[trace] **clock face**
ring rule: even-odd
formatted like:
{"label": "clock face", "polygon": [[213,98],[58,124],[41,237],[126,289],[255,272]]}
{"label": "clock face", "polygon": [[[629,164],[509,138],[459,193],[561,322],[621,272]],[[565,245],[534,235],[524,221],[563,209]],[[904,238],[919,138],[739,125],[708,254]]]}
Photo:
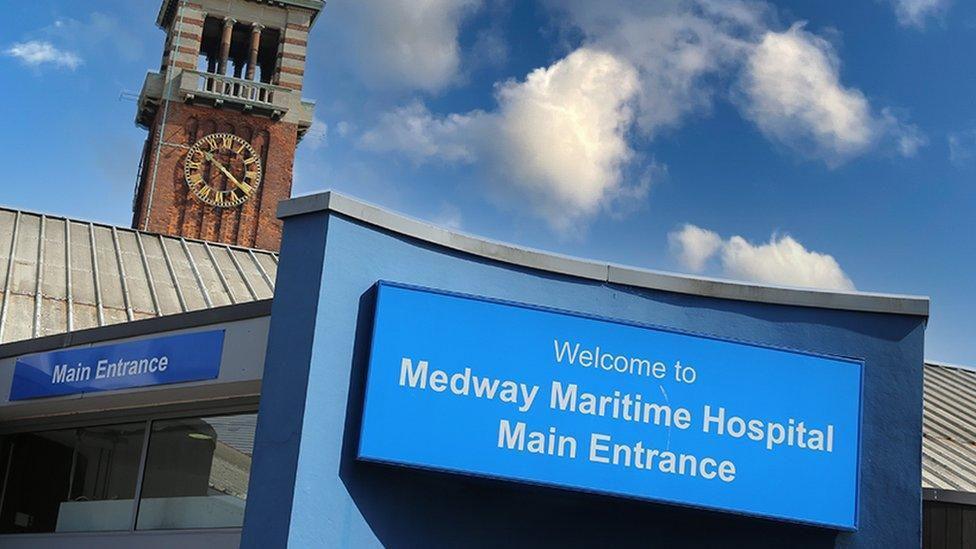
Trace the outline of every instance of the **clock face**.
{"label": "clock face", "polygon": [[227,208],[239,206],[249,199],[255,192],[260,184],[262,172],[260,159],[249,143],[236,135],[225,133],[214,133],[203,137],[190,147],[184,162],[184,170],[185,180],[192,194],[203,202],[216,207]]}

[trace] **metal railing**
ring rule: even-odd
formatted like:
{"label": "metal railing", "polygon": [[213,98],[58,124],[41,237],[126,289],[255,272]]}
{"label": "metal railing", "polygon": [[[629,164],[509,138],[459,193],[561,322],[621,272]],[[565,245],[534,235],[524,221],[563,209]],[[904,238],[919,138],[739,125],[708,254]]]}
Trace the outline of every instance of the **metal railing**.
{"label": "metal railing", "polygon": [[248,80],[212,73],[193,70],[186,70],[186,72],[195,75],[197,80],[197,91],[233,100],[241,100],[271,106],[275,105],[275,95],[283,92],[287,93],[289,89],[260,82]]}

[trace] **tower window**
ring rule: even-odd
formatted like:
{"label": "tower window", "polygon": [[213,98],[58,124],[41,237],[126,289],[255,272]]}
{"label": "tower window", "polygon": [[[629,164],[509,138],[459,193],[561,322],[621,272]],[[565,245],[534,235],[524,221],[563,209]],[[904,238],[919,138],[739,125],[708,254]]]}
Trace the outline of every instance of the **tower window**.
{"label": "tower window", "polygon": [[280,39],[280,30],[271,28],[262,28],[258,37],[258,46],[255,66],[253,71],[248,71],[248,65],[251,60],[252,39],[254,35],[252,25],[247,22],[238,22],[233,25],[225,61],[221,63],[222,46],[221,42],[224,35],[224,19],[208,15],[205,20],[201,41],[198,66],[198,70],[240,78],[246,78],[249,72],[253,74],[252,79],[267,83],[271,83],[277,60],[277,52]]}

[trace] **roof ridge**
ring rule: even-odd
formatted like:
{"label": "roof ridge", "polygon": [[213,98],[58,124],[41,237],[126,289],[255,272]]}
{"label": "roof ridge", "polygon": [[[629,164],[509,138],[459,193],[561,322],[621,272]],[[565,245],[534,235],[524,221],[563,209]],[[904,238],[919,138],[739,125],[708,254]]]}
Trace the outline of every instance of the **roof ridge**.
{"label": "roof ridge", "polygon": [[966,365],[950,363],[926,359],[924,361],[924,365],[930,367],[934,367],[957,370],[976,375],[976,366],[970,366]]}

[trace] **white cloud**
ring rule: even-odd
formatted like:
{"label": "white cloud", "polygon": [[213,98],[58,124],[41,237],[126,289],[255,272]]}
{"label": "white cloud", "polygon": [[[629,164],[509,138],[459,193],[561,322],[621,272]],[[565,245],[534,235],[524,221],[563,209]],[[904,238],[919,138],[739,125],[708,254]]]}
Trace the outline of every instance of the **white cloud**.
{"label": "white cloud", "polygon": [[965,131],[953,132],[948,135],[947,139],[949,150],[949,159],[951,163],[957,167],[963,167],[972,163],[976,158],[976,129]]}
{"label": "white cloud", "polygon": [[842,290],[854,290],[854,285],[835,259],[830,255],[808,250],[790,236],[779,236],[773,235],[767,244],[754,245],[739,236],[734,236],[725,243],[722,249],[722,262],[724,272],[729,276],[763,283]]}
{"label": "white cloud", "polygon": [[924,27],[926,20],[930,17],[938,17],[944,14],[947,10],[950,4],[950,0],[889,0],[893,6],[899,22],[902,26],[920,28]]}
{"label": "white cloud", "polygon": [[670,248],[683,266],[693,272],[701,272],[704,268],[706,263],[719,249],[722,245],[722,239],[717,233],[691,224],[686,224],[679,230],[668,234]]}
{"label": "white cloud", "polygon": [[[650,179],[631,177],[648,162],[632,150],[632,139],[652,139],[665,129],[678,126],[691,115],[707,112],[716,96],[735,98],[735,104],[770,140],[833,165],[883,145],[909,157],[927,142],[919,130],[885,108],[873,108],[865,94],[841,81],[838,58],[831,43],[797,25],[780,32],[773,30],[775,14],[769,4],[747,0],[601,0],[552,0],[548,3],[561,17],[574,41],[581,36],[583,46],[551,65],[531,71],[524,80],[496,83],[497,108],[442,115],[430,112],[420,100],[382,114],[373,128],[360,135],[360,145],[369,150],[401,154],[417,162],[479,164],[494,183],[495,196],[527,207],[563,233],[575,225],[584,225],[601,211],[619,212],[621,203],[635,204],[646,195]],[[475,3],[455,1],[452,32],[441,33],[446,49],[457,53],[457,24]],[[448,79],[428,89],[437,89],[458,75],[455,63]]]}
{"label": "white cloud", "polygon": [[495,194],[510,204],[525,203],[560,233],[586,220],[621,196],[641,193],[641,187],[624,185],[622,170],[633,154],[627,143],[626,132],[634,120],[630,104],[637,91],[637,75],[633,67],[609,53],[582,47],[550,66],[532,71],[524,81],[507,81],[497,87],[498,109],[490,112],[477,111],[440,117],[433,115],[419,102],[382,115],[378,125],[363,135],[361,144],[370,150],[399,152],[417,161],[480,162],[485,164],[495,184]]}
{"label": "white cloud", "polygon": [[[821,158],[833,165],[883,144],[908,157],[926,142],[917,128],[874,108],[860,90],[841,83],[838,57],[829,42],[797,25],[780,33],[773,28],[774,10],[768,3],[742,0],[663,0],[655,3],[638,0],[549,0],[554,10],[564,15],[570,26],[582,32],[586,42],[627,60],[638,69],[640,84],[637,119],[644,134],[652,137],[662,129],[679,125],[688,116],[708,112],[716,95],[731,94],[745,116],[756,123],[769,140],[786,145],[806,157]],[[739,82],[732,91],[724,87],[730,80]]]}
{"label": "white cloud", "polygon": [[621,167],[633,156],[625,135],[633,117],[630,102],[638,88],[636,71],[626,62],[608,53],[587,49],[579,49],[549,67],[537,69],[528,75],[524,83],[508,82],[499,89],[500,110],[497,116],[502,154],[497,160],[499,165],[507,167],[512,183],[532,195],[537,209],[557,228],[574,224],[579,218],[591,216],[621,188]]}
{"label": "white cloud", "polygon": [[372,86],[438,91],[457,79],[460,64],[459,27],[464,18],[474,12],[481,4],[483,0],[356,0],[330,4],[327,22],[335,40],[327,40],[330,47],[337,46],[328,55],[350,56],[350,67]]}
{"label": "white cloud", "polygon": [[749,57],[741,77],[740,86],[745,98],[741,102],[745,114],[771,140],[788,146],[807,156],[821,157],[829,163],[836,164],[865,151],[884,138],[894,138],[897,151],[910,157],[925,140],[915,127],[902,122],[887,109],[876,116],[864,94],[858,89],[844,86],[840,80],[839,61],[832,45],[821,37],[804,30],[802,24],[796,24],[784,32],[767,31]]}
{"label": "white cloud", "polygon": [[403,154],[419,163],[433,161],[471,163],[477,159],[475,148],[478,144],[470,131],[473,120],[481,116],[478,112],[465,115],[453,114],[443,117],[438,117],[432,114],[423,103],[417,101],[381,115],[377,125],[363,133],[359,143],[366,149],[381,152],[394,152]]}
{"label": "white cloud", "polygon": [[648,2],[643,0],[550,0],[552,7],[585,35],[588,44],[609,51],[633,64],[638,69],[640,86],[637,117],[640,129],[647,135],[653,135],[662,129],[678,125],[687,115],[708,110],[716,91],[716,77],[731,70],[747,52],[753,37],[762,26],[767,9],[764,4],[750,2],[697,0]]}
{"label": "white cloud", "polygon": [[831,255],[808,250],[791,236],[773,234],[767,243],[753,244],[740,236],[734,236],[724,241],[715,233],[687,223],[682,229],[668,234],[672,251],[683,265],[694,272],[700,272],[710,257],[720,254],[722,273],[728,277],[766,284],[841,290],[855,290],[854,284]]}
{"label": "white cloud", "polygon": [[49,42],[33,40],[13,44],[3,52],[5,55],[16,58],[28,66],[35,67],[48,64],[73,70],[82,64],[82,59],[74,52],[59,49]]}

